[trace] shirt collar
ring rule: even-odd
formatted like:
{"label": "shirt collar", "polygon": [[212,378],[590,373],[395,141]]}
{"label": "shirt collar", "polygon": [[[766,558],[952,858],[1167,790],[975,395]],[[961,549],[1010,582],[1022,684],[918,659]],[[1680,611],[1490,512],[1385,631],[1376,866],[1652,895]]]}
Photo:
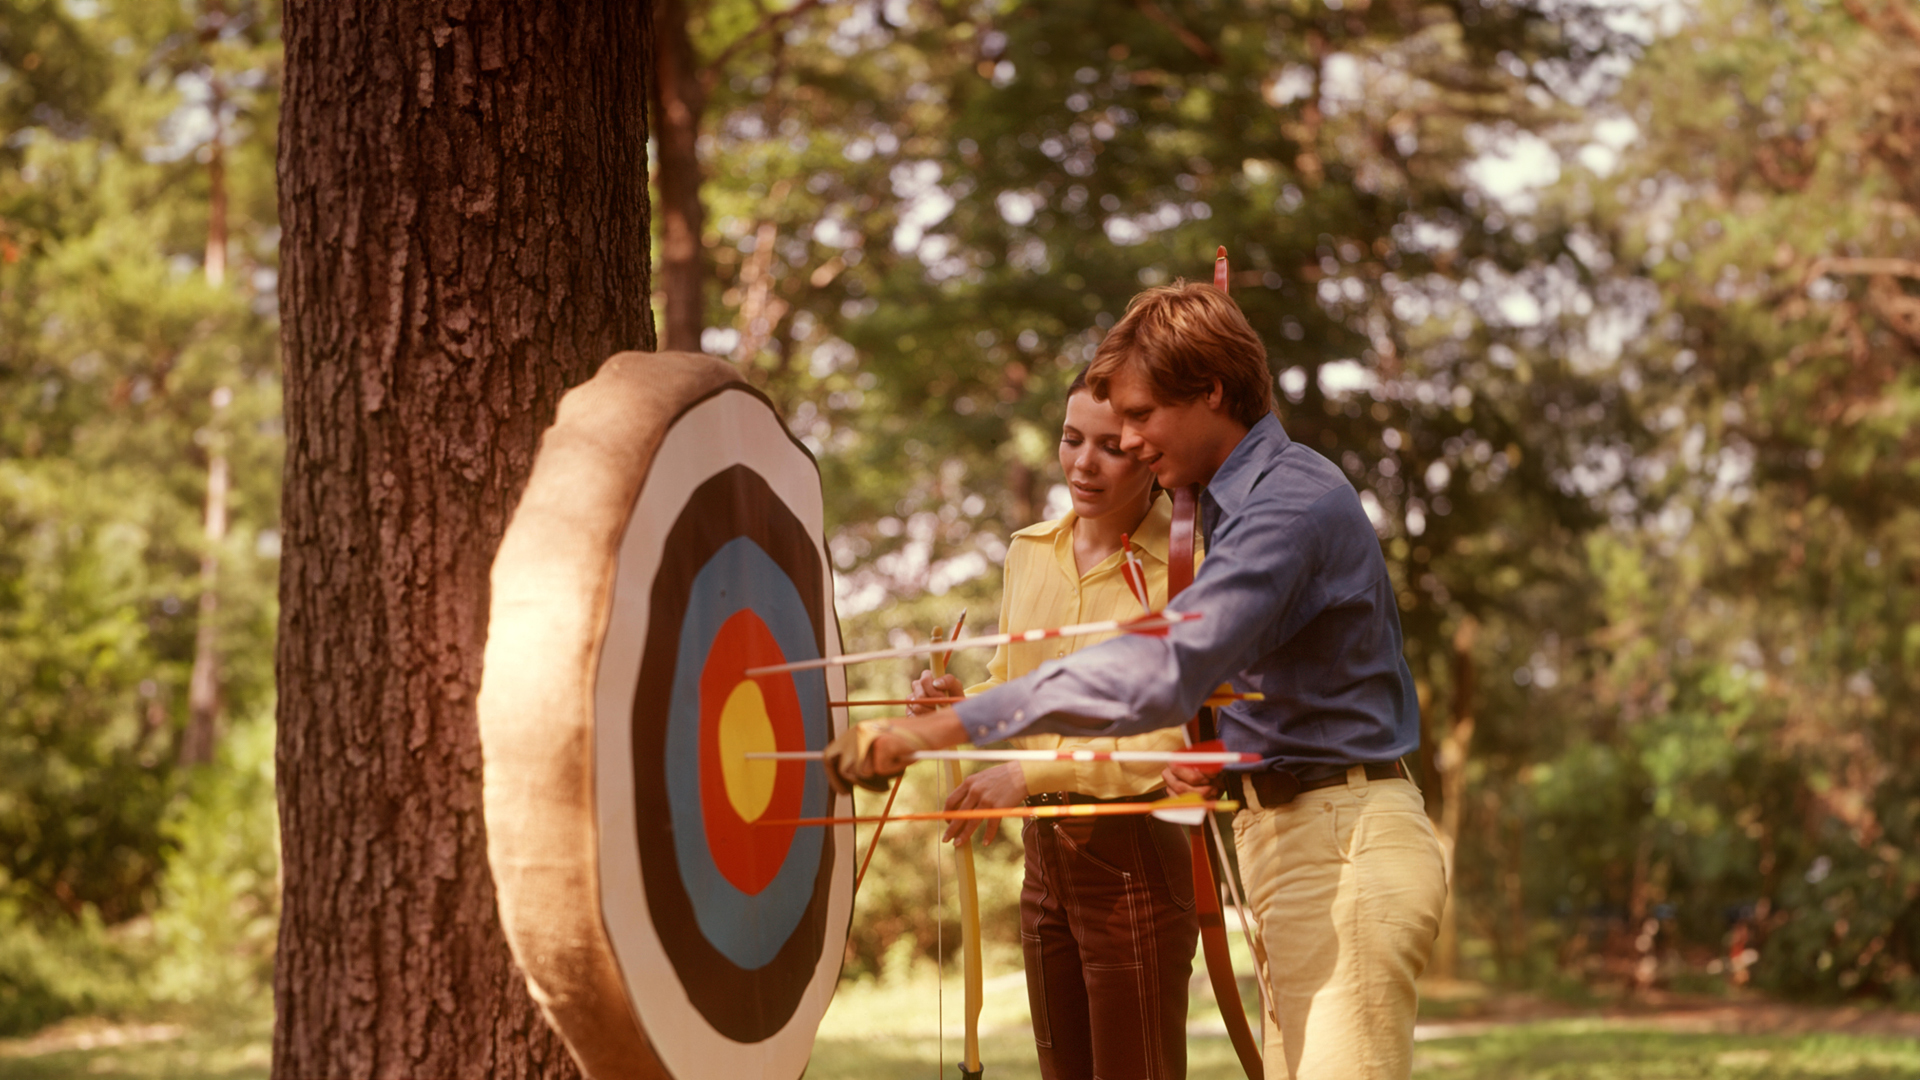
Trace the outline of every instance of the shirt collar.
{"label": "shirt collar", "polygon": [[1255,484],[1269,471],[1271,463],[1292,442],[1275,414],[1269,413],[1258,421],[1236,446],[1205,487],[1206,492],[1225,515],[1235,514],[1241,509]]}
{"label": "shirt collar", "polygon": [[[1163,563],[1167,563],[1171,513],[1170,498],[1163,492],[1156,496],[1146,516],[1134,530],[1130,539],[1138,555]],[[1071,541],[1073,526],[1078,519],[1077,513],[1070,509],[1059,518],[1040,522],[1015,532],[1015,537],[1049,540],[1066,546],[1068,565],[1071,565]]]}

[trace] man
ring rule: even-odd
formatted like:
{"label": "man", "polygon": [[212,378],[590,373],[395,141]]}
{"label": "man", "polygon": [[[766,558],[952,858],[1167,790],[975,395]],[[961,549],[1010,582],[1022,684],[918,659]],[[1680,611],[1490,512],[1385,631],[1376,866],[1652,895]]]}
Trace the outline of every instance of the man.
{"label": "man", "polygon": [[[1219,727],[1228,750],[1258,752],[1261,763],[1224,779],[1246,804],[1233,822],[1248,901],[1259,921],[1275,1012],[1266,1023],[1266,1075],[1306,1080],[1409,1077],[1418,976],[1429,958],[1446,894],[1442,856],[1422,800],[1398,759],[1418,748],[1418,710],[1388,570],[1357,494],[1335,465],[1289,438],[1275,415],[1264,347],[1230,297],[1208,286],[1177,283],[1141,293],[1102,343],[1087,376],[1090,386],[1122,419],[1121,447],[1147,465],[1169,490],[1199,483],[1207,558],[1192,585],[1169,607],[1203,616],[1157,637],[1131,634],[1049,662],[1028,676],[946,710],[851,730],[829,749],[829,773],[840,786],[900,772],[915,749],[999,740],[1025,732],[1120,735],[1183,723],[1222,680],[1264,697],[1223,709]],[[1213,790],[1206,774],[1178,766],[1167,771],[1172,790]]]}

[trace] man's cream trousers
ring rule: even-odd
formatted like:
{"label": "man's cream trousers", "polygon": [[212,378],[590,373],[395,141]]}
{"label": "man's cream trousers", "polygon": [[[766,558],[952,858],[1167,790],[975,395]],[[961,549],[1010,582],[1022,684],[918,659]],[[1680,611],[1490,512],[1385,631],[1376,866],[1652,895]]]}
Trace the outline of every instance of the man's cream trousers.
{"label": "man's cream trousers", "polygon": [[1417,998],[1415,982],[1430,958],[1448,891],[1441,849],[1418,790],[1408,779],[1368,780],[1362,767],[1349,770],[1347,784],[1306,792],[1286,806],[1260,810],[1252,797],[1233,823],[1247,902],[1257,919],[1270,1000],[1278,1014],[1265,1017],[1265,1080],[1402,1080],[1410,1075]]}

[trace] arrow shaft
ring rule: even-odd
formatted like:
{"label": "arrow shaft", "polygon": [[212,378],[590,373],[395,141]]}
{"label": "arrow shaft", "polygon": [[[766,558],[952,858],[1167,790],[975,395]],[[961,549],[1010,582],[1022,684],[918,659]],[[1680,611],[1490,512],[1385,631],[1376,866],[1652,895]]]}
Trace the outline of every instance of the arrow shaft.
{"label": "arrow shaft", "polygon": [[[1169,763],[1203,765],[1252,764],[1262,760],[1258,754],[1226,751],[1136,751],[1054,750],[932,750],[914,752],[913,761],[1046,762],[1052,761],[1097,762]],[[743,754],[746,760],[801,761],[821,760],[823,751],[764,751]]]}
{"label": "arrow shaft", "polygon": [[908,656],[949,653],[958,649],[993,647],[1003,644],[1032,642],[1065,637],[1075,637],[1107,632],[1156,633],[1178,624],[1198,619],[1202,616],[1196,612],[1163,612],[1155,615],[1124,620],[1120,619],[922,644],[749,668],[744,675],[753,677],[847,665]]}
{"label": "arrow shaft", "polygon": [[1152,803],[1098,803],[987,808],[891,815],[885,818],[873,816],[827,817],[759,820],[754,825],[803,826],[853,824],[867,824],[875,822],[981,820],[993,818],[1044,818],[1148,814],[1160,810],[1235,811],[1240,805],[1231,800],[1185,802],[1166,800]]}
{"label": "arrow shaft", "polygon": [[[966,700],[965,696],[933,696],[922,698],[871,699],[828,701],[829,706],[835,708],[878,707],[887,706],[898,707],[914,705],[947,705],[956,704]],[[1256,692],[1212,694],[1202,703],[1209,707],[1220,707],[1238,701],[1264,701],[1264,694]]]}

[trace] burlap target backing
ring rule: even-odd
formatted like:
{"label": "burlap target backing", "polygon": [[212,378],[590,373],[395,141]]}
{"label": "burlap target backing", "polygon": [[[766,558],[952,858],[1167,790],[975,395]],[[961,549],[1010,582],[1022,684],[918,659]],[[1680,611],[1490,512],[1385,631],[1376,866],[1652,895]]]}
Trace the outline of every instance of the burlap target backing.
{"label": "burlap target backing", "polygon": [[759,821],[850,812],[811,763],[746,761],[747,750],[818,749],[845,723],[826,703],[846,696],[839,671],[745,680],[746,667],[840,652],[816,465],[766,401],[723,362],[694,354],[621,353],[564,398],[495,562],[486,667],[479,701],[489,850],[506,935],[536,1000],[590,1077],[796,1077],[802,1072],[837,977],[851,913],[852,830],[766,826]]}

